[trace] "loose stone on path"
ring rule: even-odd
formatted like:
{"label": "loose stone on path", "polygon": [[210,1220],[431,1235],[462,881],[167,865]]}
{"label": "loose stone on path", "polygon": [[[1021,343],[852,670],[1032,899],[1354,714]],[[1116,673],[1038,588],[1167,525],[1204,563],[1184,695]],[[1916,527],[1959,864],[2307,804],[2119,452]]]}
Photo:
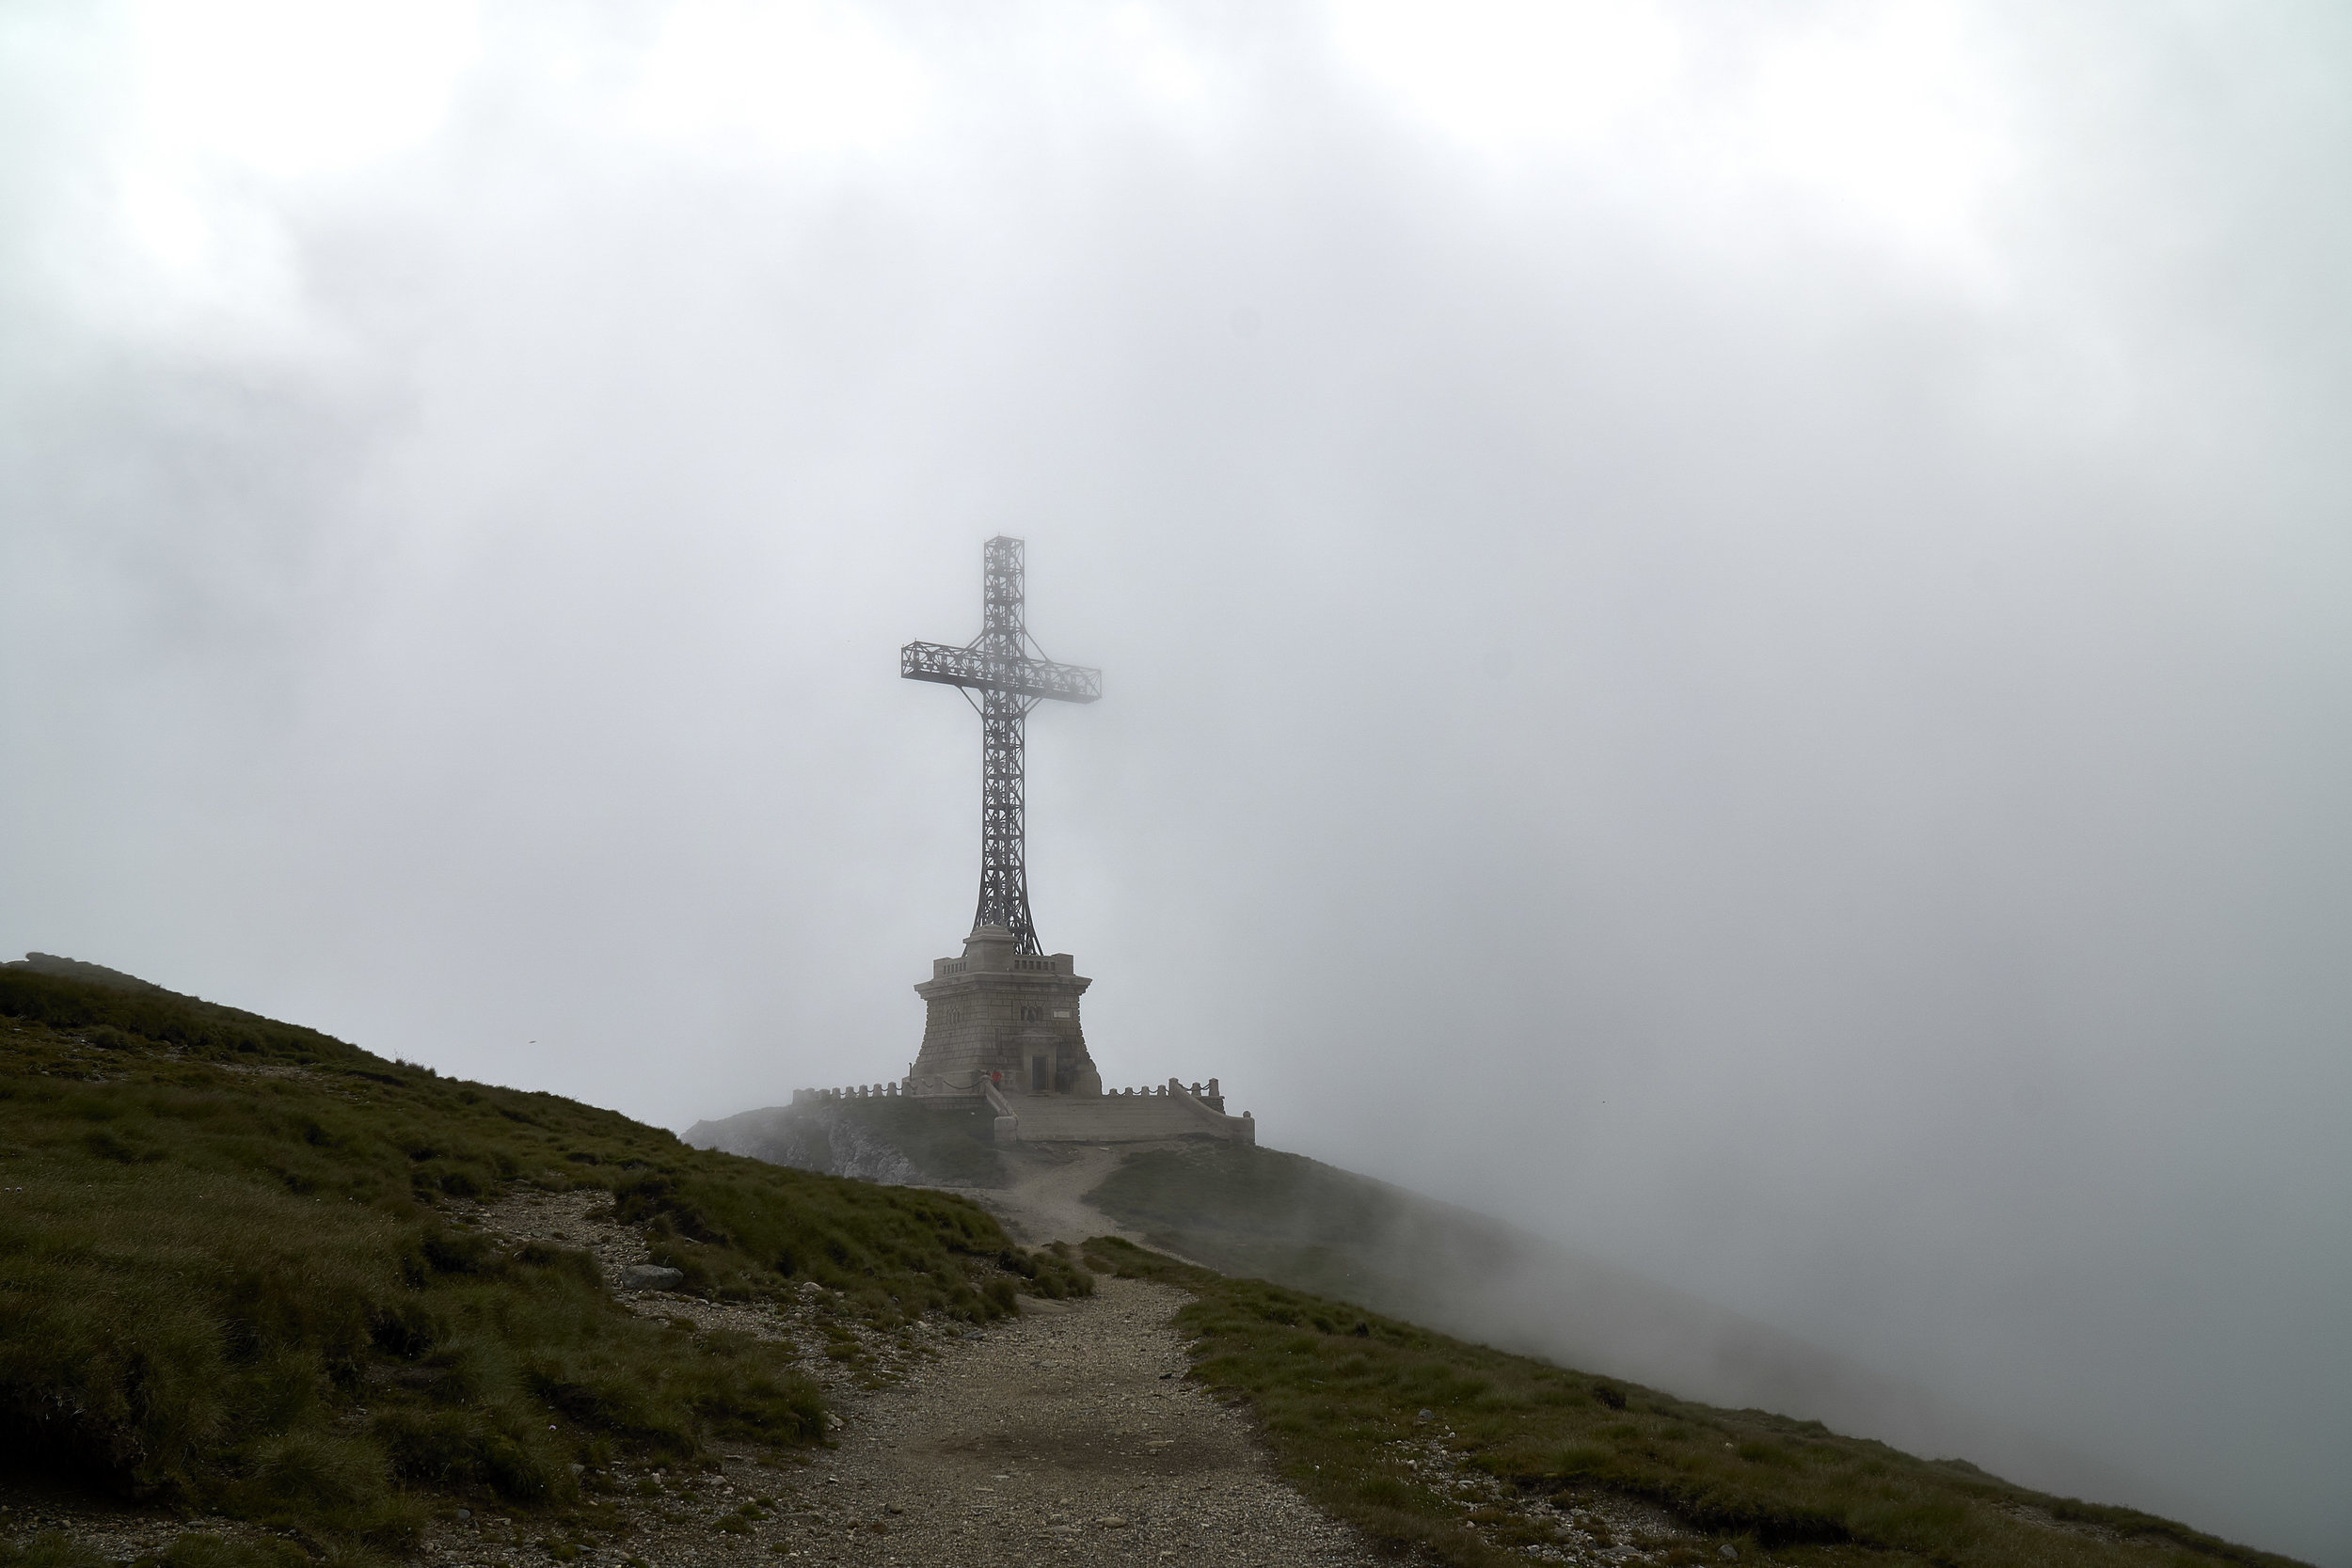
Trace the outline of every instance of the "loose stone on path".
{"label": "loose stone on path", "polygon": [[841,1449],[819,1458],[806,1488],[837,1497],[820,1528],[787,1528],[775,1536],[785,1560],[851,1563],[998,1564],[1124,1562],[1369,1567],[1383,1560],[1359,1533],[1324,1516],[1278,1480],[1248,1418],[1181,1379],[1188,1362],[1170,1320],[1186,1297],[1151,1282],[1102,1279],[1092,1300],[1041,1304],[912,1374],[905,1386],[852,1397]]}

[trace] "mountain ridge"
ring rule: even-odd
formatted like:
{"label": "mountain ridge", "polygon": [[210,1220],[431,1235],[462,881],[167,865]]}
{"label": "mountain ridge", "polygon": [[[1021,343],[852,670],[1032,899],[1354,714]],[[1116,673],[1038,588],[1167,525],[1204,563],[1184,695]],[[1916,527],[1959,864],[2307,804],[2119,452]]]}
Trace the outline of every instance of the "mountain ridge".
{"label": "mountain ridge", "polygon": [[[1475,1344],[1327,1296],[1216,1272],[1106,1234],[1025,1250],[999,1221],[1042,1186],[1071,1199],[1051,1223],[1085,1230],[1102,1212],[1077,1200],[1124,1178],[1142,1188],[1099,1197],[1147,1226],[1180,1219],[1204,1243],[1307,1246],[1330,1236],[1295,1221],[1302,1180],[1359,1205],[1384,1190],[1290,1155],[1221,1169],[1180,1145],[1159,1165],[1112,1164],[1109,1151],[1000,1150],[1009,1182],[946,1192],[845,1179],[688,1147],[665,1131],[552,1094],[465,1083],[306,1029],[175,994],[14,964],[0,978],[0,1449],[8,1501],[40,1476],[206,1527],[109,1556],[103,1530],[59,1541],[6,1539],[27,1514],[0,1513],[0,1568],[355,1568],[410,1556],[522,1568],[643,1544],[718,1568],[745,1568],[803,1546],[882,1568],[898,1510],[847,1508],[802,1462],[841,1446],[823,1389],[872,1390],[853,1443],[888,1434],[890,1379],[1001,1354],[989,1325],[1029,1315],[1114,1336],[1126,1310],[1072,1312],[1104,1275],[1147,1283],[1177,1361],[1160,1375],[1226,1404],[1289,1486],[1344,1525],[1452,1568],[1529,1562],[1676,1565],[1766,1553],[1789,1568],[2152,1568],[2288,1562],[2144,1513],[2026,1491],[1960,1461],[1929,1462],[1786,1415],[1709,1407],[1634,1383]],[[1118,1463],[1123,1484],[1168,1503],[1157,1528],[1189,1530],[1171,1453],[1144,1441],[1118,1458],[1090,1438],[1053,1461],[1064,1468]],[[1031,1562],[1039,1540],[1071,1538],[1042,1494],[1009,1500],[987,1562]],[[975,1545],[960,1499],[915,1497],[934,1540]],[[1096,1427],[1118,1439],[1158,1394],[1104,1390]],[[969,1162],[977,1138],[925,1121],[934,1159]],[[1019,1412],[989,1410],[989,1443],[1021,1449]],[[1127,1521],[1092,1520],[1107,1551]]]}

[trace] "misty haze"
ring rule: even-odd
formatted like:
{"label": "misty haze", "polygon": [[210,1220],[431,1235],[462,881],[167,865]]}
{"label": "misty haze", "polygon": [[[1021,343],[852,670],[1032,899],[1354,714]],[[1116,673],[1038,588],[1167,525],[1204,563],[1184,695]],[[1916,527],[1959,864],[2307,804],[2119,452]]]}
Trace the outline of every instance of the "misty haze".
{"label": "misty haze", "polygon": [[1753,1405],[2336,1568],[2352,1568],[2352,10],[2288,0],[2265,8],[1345,0],[1068,8],[675,0],[601,6],[18,3],[0,22],[0,955],[62,954],[481,1084],[564,1095],[723,1148],[907,1182],[774,1119],[801,1089],[914,1082],[930,981],[973,929],[979,720],[949,693],[900,678],[899,649],[980,631],[983,542],[1022,539],[1037,657],[1102,671],[1100,703],[1041,702],[1026,722],[1026,887],[1041,955],[1073,954],[1103,1085],[1217,1085],[1262,1159],[1229,1142],[1080,1166],[1122,1235],[1487,1345],[1737,1409]]}

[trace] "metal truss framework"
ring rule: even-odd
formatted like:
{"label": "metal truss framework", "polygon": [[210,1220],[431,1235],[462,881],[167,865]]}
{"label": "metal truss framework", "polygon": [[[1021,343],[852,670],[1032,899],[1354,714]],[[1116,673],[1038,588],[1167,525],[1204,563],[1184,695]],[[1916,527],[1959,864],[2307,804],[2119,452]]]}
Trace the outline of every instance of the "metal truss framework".
{"label": "metal truss framework", "polygon": [[998,535],[984,546],[984,628],[973,641],[960,648],[917,641],[901,648],[901,677],[956,686],[973,705],[982,719],[982,861],[976,926],[996,924],[1013,932],[1021,954],[1041,955],[1026,893],[1025,855],[1025,734],[1026,714],[1041,700],[1090,703],[1100,699],[1100,670],[1052,662],[1027,634],[1025,623],[1025,542]]}

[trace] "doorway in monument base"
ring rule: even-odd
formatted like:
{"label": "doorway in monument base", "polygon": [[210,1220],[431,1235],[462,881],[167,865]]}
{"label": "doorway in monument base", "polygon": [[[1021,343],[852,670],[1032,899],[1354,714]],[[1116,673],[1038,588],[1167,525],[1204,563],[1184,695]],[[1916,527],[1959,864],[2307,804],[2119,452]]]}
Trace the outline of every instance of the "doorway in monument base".
{"label": "doorway in monument base", "polygon": [[1033,1054],[1030,1059],[1030,1086],[1033,1092],[1047,1092],[1052,1086],[1052,1074],[1051,1058],[1044,1054]]}

